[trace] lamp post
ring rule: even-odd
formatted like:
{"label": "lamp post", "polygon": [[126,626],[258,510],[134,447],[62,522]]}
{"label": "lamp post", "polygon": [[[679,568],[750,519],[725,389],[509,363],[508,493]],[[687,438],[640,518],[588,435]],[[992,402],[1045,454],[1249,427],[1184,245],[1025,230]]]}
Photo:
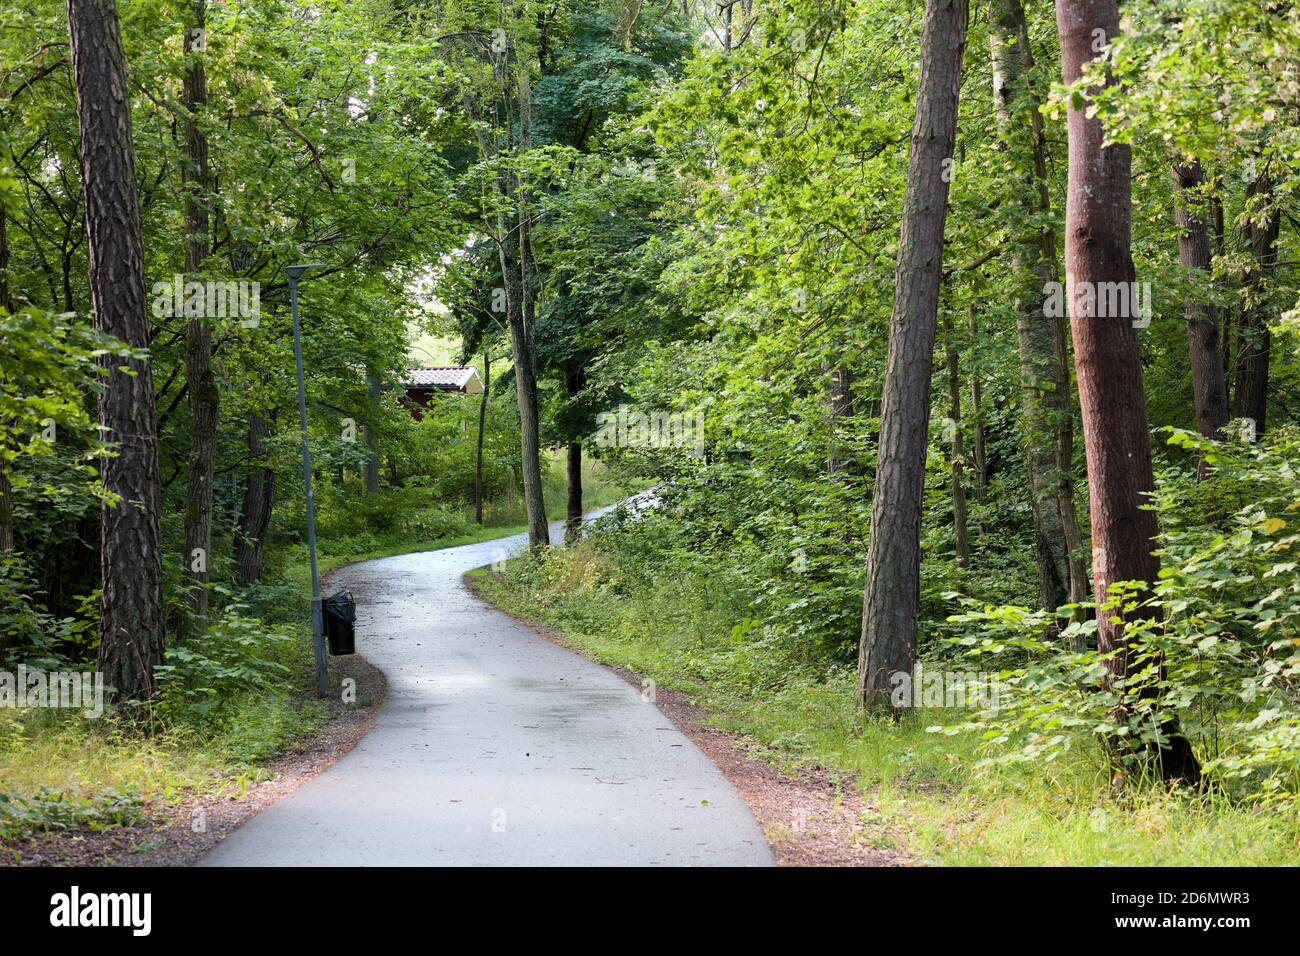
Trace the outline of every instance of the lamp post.
{"label": "lamp post", "polygon": [[301,336],[298,310],[297,281],[309,268],[322,268],[322,264],[302,264],[285,267],[290,289],[299,412],[302,443],[306,512],[312,593],[311,609],[315,663],[319,694],[323,697],[328,694],[328,686],[323,618],[318,569],[312,473],[305,394]]}

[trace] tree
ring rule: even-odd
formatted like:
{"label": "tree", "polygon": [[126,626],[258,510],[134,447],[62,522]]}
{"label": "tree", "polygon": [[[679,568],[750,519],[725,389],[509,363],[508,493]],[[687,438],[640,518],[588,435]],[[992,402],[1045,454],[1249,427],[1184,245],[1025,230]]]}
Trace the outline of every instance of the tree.
{"label": "tree", "polygon": [[[1184,310],[1187,323],[1195,419],[1198,431],[1206,437],[1217,438],[1229,415],[1227,389],[1222,358],[1222,347],[1217,309],[1197,296],[1190,294],[1184,300]],[[1213,254],[1204,192],[1205,176],[1200,164],[1193,162],[1172,167],[1176,193],[1176,223],[1179,229],[1178,243],[1180,264],[1208,278]]]}
{"label": "tree", "polygon": [[258,582],[261,578],[263,548],[274,504],[275,472],[267,462],[269,429],[262,412],[251,409],[248,415],[248,452],[252,466],[247,475],[243,501],[235,537],[233,578],[236,585],[243,586]]}
{"label": "tree", "polygon": [[895,276],[882,409],[857,678],[858,703],[874,708],[889,700],[891,674],[911,671],[914,663],[920,580],[920,527],[930,405],[930,392],[949,182],[956,132],[961,70],[968,10],[966,0],[927,0],[921,34],[920,73]]}
{"label": "tree", "polygon": [[[1125,144],[1107,144],[1101,121],[1073,96],[1068,109],[1068,193],[1065,230],[1065,270],[1089,480],[1094,584],[1099,602],[1105,602],[1118,582],[1139,582],[1140,594],[1147,594],[1159,571],[1159,560],[1153,552],[1157,530],[1155,513],[1145,506],[1154,484],[1145,395],[1133,312],[1126,308],[1111,316],[1098,307],[1098,291],[1119,285],[1130,290],[1136,277],[1130,248],[1131,149]],[[1057,20],[1064,83],[1071,86],[1120,30],[1116,0],[1056,0]],[[1125,639],[1126,608],[1106,609],[1097,615],[1097,647],[1106,662],[1105,685],[1111,687],[1130,678],[1131,649]],[[1189,744],[1173,727],[1165,726],[1160,754],[1161,769],[1166,778],[1195,779],[1200,771]]]}
{"label": "tree", "polygon": [[944,319],[944,343],[947,372],[949,421],[945,426],[951,429],[950,464],[955,555],[957,565],[963,569],[968,565],[970,556],[968,539],[967,513],[964,480],[964,455],[961,431],[961,401],[959,353],[954,339],[951,321]]}
{"label": "tree", "polygon": [[[531,241],[531,202],[521,156],[531,147],[531,65],[518,54],[518,38],[512,36],[498,55],[491,54],[491,83],[486,104],[481,104],[479,93],[467,78],[462,89],[462,99],[477,136],[482,163],[493,193],[484,203],[484,219],[490,230],[498,253],[515,376],[522,451],[521,467],[530,547],[549,546],[549,529],[544,506],[540,459],[540,425],[534,333],[536,290]],[[483,41],[486,48],[491,49],[490,40]],[[509,121],[518,116],[517,127]]]}
{"label": "tree", "polygon": [[1245,241],[1251,260],[1243,285],[1243,301],[1238,316],[1234,375],[1235,387],[1233,408],[1235,417],[1252,420],[1255,435],[1263,433],[1266,426],[1269,395],[1269,371],[1271,352],[1271,335],[1268,323],[1267,280],[1272,278],[1278,260],[1277,245],[1280,229],[1280,211],[1273,195],[1273,183],[1265,171],[1252,181],[1247,191],[1243,231]]}
{"label": "tree", "polygon": [[1016,286],[1015,309],[1021,379],[1024,441],[1039,582],[1039,606],[1051,613],[1066,602],[1080,602],[1087,598],[1087,579],[1079,549],[1080,535],[1074,500],[1072,471],[1074,403],[1069,371],[1064,316],[1050,317],[1042,307],[1042,291],[1057,280],[1055,229],[1045,221],[1051,213],[1047,179],[1047,153],[1040,98],[1032,83],[1033,60],[1024,8],[1020,0],[989,0],[991,61],[995,110],[1001,149],[1012,169],[1012,190],[1005,205],[1013,240],[1010,247],[1010,268]]}
{"label": "tree", "polygon": [[[154,694],[153,670],[163,659],[162,574],[157,429],[151,369],[147,360],[132,358],[120,364],[110,361],[106,387],[99,397],[100,424],[117,452],[103,462],[102,482],[115,501],[102,509],[102,594],[98,666],[116,701],[143,699]],[[68,20],[81,146],[81,177],[84,188],[91,296],[97,328],[136,349],[149,346],[140,219],[131,128],[130,96],[115,0],[68,0]]]}
{"label": "tree", "polygon": [[[187,473],[183,564],[188,584],[193,633],[202,633],[206,624],[210,579],[214,465],[218,437],[220,396],[212,364],[212,329],[207,316],[190,317],[185,328],[185,367],[191,413],[190,448]],[[183,172],[185,238],[185,272],[190,279],[200,277],[209,252],[209,226],[210,180],[207,138],[202,127],[208,95],[203,57],[206,46],[206,0],[193,0],[184,38],[184,47],[189,63],[183,82],[185,157]]]}

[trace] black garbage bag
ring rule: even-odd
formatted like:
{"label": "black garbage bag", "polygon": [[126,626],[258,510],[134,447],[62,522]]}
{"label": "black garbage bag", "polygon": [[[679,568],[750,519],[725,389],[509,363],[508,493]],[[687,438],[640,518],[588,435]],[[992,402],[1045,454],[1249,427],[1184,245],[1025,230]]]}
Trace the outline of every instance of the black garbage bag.
{"label": "black garbage bag", "polygon": [[322,601],[322,607],[325,629],[330,655],[335,656],[352,655],[355,651],[355,632],[356,606],[350,591],[341,591]]}

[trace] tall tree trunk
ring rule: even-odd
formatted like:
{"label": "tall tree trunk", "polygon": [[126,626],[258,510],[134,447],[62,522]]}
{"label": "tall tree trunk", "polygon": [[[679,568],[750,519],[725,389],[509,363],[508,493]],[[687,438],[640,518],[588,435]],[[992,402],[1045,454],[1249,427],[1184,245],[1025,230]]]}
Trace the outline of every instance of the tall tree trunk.
{"label": "tall tree trunk", "polygon": [[[1131,154],[1128,145],[1105,145],[1101,121],[1072,104],[1068,112],[1068,193],[1065,238],[1067,288],[1089,477],[1094,580],[1099,603],[1106,601],[1111,584],[1123,581],[1154,582],[1160,562],[1153,552],[1157,528],[1154,512],[1143,506],[1154,487],[1149,433],[1137,337],[1132,314],[1106,317],[1091,314],[1085,296],[1105,283],[1133,283],[1135,276],[1130,247]],[[1057,0],[1056,7],[1064,83],[1073,83],[1096,54],[1095,37],[1113,40],[1120,32],[1116,0]],[[1099,612],[1096,632],[1099,653],[1107,656],[1106,686],[1110,689],[1131,676],[1123,610]],[[1168,778],[1195,779],[1200,771],[1189,744],[1173,725],[1164,728],[1169,747],[1160,751],[1162,773]]]}
{"label": "tall tree trunk", "polygon": [[[567,489],[565,541],[570,544],[576,542],[580,537],[583,513],[582,464],[582,443],[575,438],[567,443],[566,472],[566,483]],[[585,376],[581,366],[575,363],[566,366],[564,377],[567,397],[571,403],[575,401],[585,384]]]}
{"label": "tall tree trunk", "polygon": [[[185,370],[191,413],[191,444],[188,461],[184,541],[184,569],[190,602],[192,634],[200,634],[205,630],[209,596],[214,467],[219,423],[219,391],[212,365],[212,331],[209,317],[189,317],[186,328]],[[205,46],[205,0],[193,0],[191,17],[185,32],[184,49],[191,62],[184,80],[186,162],[183,169],[183,186],[185,193],[185,269],[188,276],[199,280],[208,252],[210,181],[207,139],[200,122],[207,103],[206,77],[202,59]]]}
{"label": "tall tree trunk", "polygon": [[1021,383],[1023,429],[1038,578],[1039,606],[1051,613],[1064,604],[1086,599],[1086,572],[1077,549],[1080,537],[1073,495],[1073,394],[1067,362],[1064,319],[1045,315],[1042,290],[1057,280],[1055,231],[1046,221],[1051,214],[1046,169],[1046,145],[1040,99],[1032,83],[1033,61],[1022,0],[990,0],[989,13],[994,106],[1000,132],[1000,147],[1017,173],[1010,207],[1021,225],[1010,248],[1010,273],[1020,284],[1014,296]]}
{"label": "tall tree trunk", "polygon": [[[117,445],[117,454],[102,463],[102,482],[117,503],[104,505],[102,516],[102,596],[98,665],[114,701],[146,699],[155,692],[153,670],[163,659],[162,572],[156,413],[150,364],[145,360],[104,359],[105,387],[99,396],[99,415],[105,438]],[[89,283],[97,328],[139,349],[149,346],[139,208],[132,141],[129,88],[115,0],[68,0],[67,8],[77,106],[89,260]]]}
{"label": "tall tree trunk", "polygon": [[964,568],[969,565],[969,550],[965,492],[964,485],[964,455],[961,431],[961,400],[959,355],[954,343],[951,322],[946,319],[944,325],[946,358],[948,378],[949,416],[951,424],[950,461],[954,536],[957,567]]}
{"label": "tall tree trunk", "polygon": [[475,511],[476,523],[482,527],[484,520],[484,442],[487,410],[491,384],[490,361],[490,350],[485,347],[483,357],[484,377],[479,410],[476,449],[475,493]]}
{"label": "tall tree trunk", "polygon": [[[515,224],[518,240],[519,308],[509,311],[521,424],[522,474],[530,547],[549,546],[549,530],[544,503],[540,461],[541,456],[535,348],[533,343],[534,315],[536,294],[531,239],[531,213],[528,188],[520,175],[514,176],[517,213]],[[519,70],[520,151],[531,148],[531,94],[526,67],[521,64]]]}
{"label": "tall tree trunk", "polygon": [[[496,187],[503,201],[496,211],[496,241],[502,273],[508,323],[515,373],[521,436],[521,469],[530,547],[549,546],[549,530],[545,512],[540,461],[540,437],[535,352],[532,337],[532,251],[526,190],[519,176],[503,171],[496,176]],[[494,117],[492,126],[484,122],[484,116],[472,91],[465,87],[461,95],[467,112],[475,124],[481,154],[485,160],[492,160],[501,153],[498,137],[509,134],[509,129],[501,130]],[[525,66],[518,63],[517,95],[520,102],[520,150],[528,148],[531,135],[531,94]],[[503,100],[511,96],[508,63],[497,67]]]}
{"label": "tall tree trunk", "polygon": [[250,411],[248,418],[248,448],[250,460],[254,463],[248,475],[243,504],[235,538],[234,581],[238,586],[246,586],[261,580],[263,546],[273,509],[275,474],[267,461],[270,431],[266,421],[258,411]]}
{"label": "tall tree trunk", "polygon": [[[1184,301],[1184,310],[1187,323],[1195,418],[1198,431],[1206,437],[1217,438],[1229,417],[1228,399],[1224,374],[1217,309],[1189,294]],[[1209,274],[1213,254],[1208,221],[1206,197],[1200,192],[1206,178],[1198,162],[1172,167],[1176,191],[1175,221],[1178,228],[1179,262],[1184,266]]]}
{"label": "tall tree trunk", "polygon": [[365,493],[372,496],[380,490],[380,459],[375,425],[379,416],[381,390],[379,377],[373,369],[367,368],[368,410],[368,420],[363,427],[363,435],[368,453],[364,471]]}
{"label": "tall tree trunk", "polygon": [[1234,413],[1235,417],[1253,420],[1255,435],[1263,435],[1266,425],[1271,337],[1267,319],[1267,280],[1271,278],[1277,262],[1277,244],[1280,228],[1280,213],[1275,204],[1271,179],[1265,174],[1258,177],[1247,190],[1247,224],[1244,229],[1246,243],[1254,261],[1246,277],[1243,292],[1248,296],[1239,313],[1236,339]]}
{"label": "tall tree trunk", "polygon": [[857,701],[871,708],[888,705],[892,673],[910,672],[914,664],[919,593],[919,545],[935,331],[949,185],[944,163],[952,159],[957,119],[961,67],[968,12],[966,0],[927,0],[920,41],[920,77],[897,259],[870,535],[857,680]]}

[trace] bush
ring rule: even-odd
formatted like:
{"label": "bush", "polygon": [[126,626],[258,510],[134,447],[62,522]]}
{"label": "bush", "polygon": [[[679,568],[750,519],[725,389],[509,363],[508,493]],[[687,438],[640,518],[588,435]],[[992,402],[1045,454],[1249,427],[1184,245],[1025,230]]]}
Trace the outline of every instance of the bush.
{"label": "bush", "polygon": [[[1194,466],[1169,469],[1162,475],[1154,503],[1160,514],[1163,567],[1152,598],[1138,608],[1131,588],[1111,596],[1145,618],[1127,627],[1132,679],[1104,690],[1101,683],[1106,660],[1093,649],[1070,653],[1059,641],[1045,639],[1047,615],[1011,606],[978,608],[949,619],[977,632],[952,639],[978,658],[1000,661],[1007,690],[1003,706],[947,731],[980,730],[993,747],[990,760],[998,762],[1049,761],[1080,747],[1132,766],[1144,749],[1095,748],[1098,741],[1121,739],[1149,745],[1164,743],[1164,727],[1173,720],[1195,747],[1208,781],[1221,789],[1259,802],[1293,798],[1300,790],[1300,572],[1295,558],[1300,490],[1294,464],[1300,457],[1300,435],[1282,429],[1259,444],[1209,441],[1193,433],[1171,429],[1170,442],[1204,456],[1212,471],[1199,481]],[[1067,629],[1064,639],[1096,630],[1091,622]]]}
{"label": "bush", "polygon": [[289,628],[269,626],[259,619],[243,616],[243,606],[233,605],[210,622],[205,638],[167,648],[165,663],[154,670],[160,687],[159,712],[165,722],[189,723],[202,727],[221,724],[240,709],[241,702],[251,695],[281,698],[287,693],[291,670],[285,661],[295,642],[295,634]]}
{"label": "bush", "polygon": [[96,795],[83,797],[42,787],[36,794],[27,797],[0,791],[0,840],[21,839],[36,833],[71,830],[84,827],[97,831],[142,823],[146,818],[141,797],[129,788],[119,788]]}

